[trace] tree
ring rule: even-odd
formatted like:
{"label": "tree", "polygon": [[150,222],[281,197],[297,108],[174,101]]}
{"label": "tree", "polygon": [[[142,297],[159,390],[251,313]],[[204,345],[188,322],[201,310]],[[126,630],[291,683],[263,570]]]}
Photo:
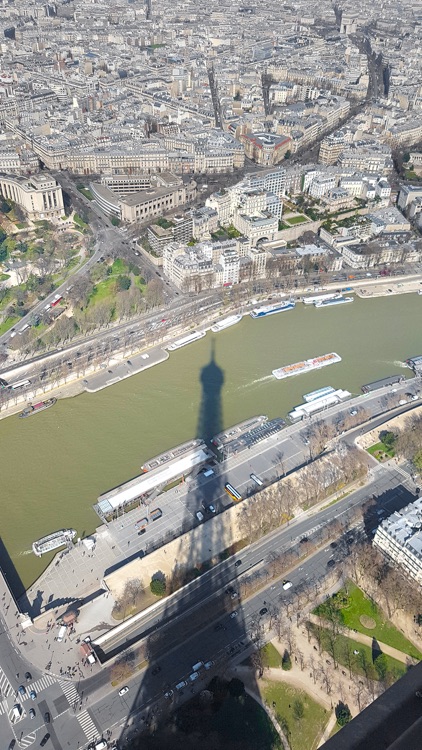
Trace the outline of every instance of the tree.
{"label": "tree", "polygon": [[119,275],[116,281],[116,286],[117,290],[122,291],[130,290],[129,289],[131,285],[131,280],[129,276],[125,275]]}
{"label": "tree", "polygon": [[286,671],[287,671],[291,670],[292,666],[290,655],[286,648],[283,654],[282,659],[282,669]]}
{"label": "tree", "polygon": [[335,713],[338,725],[342,727],[346,724],[351,721],[352,717],[350,710],[347,704],[342,703],[344,702],[339,702],[335,708]]}
{"label": "tree", "polygon": [[403,161],[404,163],[408,163],[410,160],[410,154],[409,152],[405,152],[403,156]]}
{"label": "tree", "polygon": [[233,678],[228,685],[228,690],[231,696],[237,698],[242,697],[245,693],[245,688],[244,684],[241,680],[237,678]]}
{"label": "tree", "polygon": [[165,578],[152,578],[150,583],[150,587],[151,593],[156,596],[163,597],[166,593],[166,583]]}

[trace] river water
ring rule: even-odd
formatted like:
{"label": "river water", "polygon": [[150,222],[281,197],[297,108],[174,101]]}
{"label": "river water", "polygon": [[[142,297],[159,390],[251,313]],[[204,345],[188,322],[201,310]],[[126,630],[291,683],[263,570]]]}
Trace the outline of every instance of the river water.
{"label": "river water", "polygon": [[[171,354],[168,361],[100,392],[59,401],[54,408],[25,420],[13,416],[0,422],[1,520],[0,535],[24,587],[30,586],[52,557],[36,558],[31,551],[32,541],[57,529],[71,527],[77,529],[79,536],[95,530],[99,520],[92,508],[99,494],[138,474],[144,460],[197,435],[202,399],[201,373],[214,356],[213,377],[217,374],[222,426],[227,427],[253,415],[282,416],[301,401],[303,394],[319,387],[329,385],[359,393],[361,384],[398,372],[410,377],[411,371],[403,368],[404,359],[422,353],[422,298],[414,294],[356,301],[352,304],[321,309],[298,304],[295,310],[258,320],[248,317],[236,326],[214,335],[210,333],[202,340]],[[271,369],[335,350],[342,358],[342,362],[326,369],[282,381],[274,380]],[[0,549],[1,565],[8,571],[9,565]]]}

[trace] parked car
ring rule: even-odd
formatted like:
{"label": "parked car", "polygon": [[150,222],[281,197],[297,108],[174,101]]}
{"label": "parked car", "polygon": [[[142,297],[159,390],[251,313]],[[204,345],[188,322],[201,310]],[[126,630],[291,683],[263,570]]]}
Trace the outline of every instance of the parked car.
{"label": "parked car", "polygon": [[32,680],[32,676],[30,672],[26,672],[25,674],[25,678],[27,681],[31,681]]}
{"label": "parked car", "polygon": [[50,738],[50,734],[48,732],[42,739],[40,743],[40,747],[44,747]]}
{"label": "parked car", "polygon": [[29,715],[30,719],[34,719],[36,715],[35,709],[33,708],[32,707],[29,711]]}
{"label": "parked car", "polygon": [[199,522],[200,520],[200,522],[204,520],[204,516],[202,512],[201,511],[197,511],[196,513],[196,517]]}
{"label": "parked car", "polygon": [[51,717],[50,719],[50,714],[49,712],[45,712],[44,717],[44,722],[46,723],[50,723]]}
{"label": "parked car", "polygon": [[119,696],[123,696],[124,695],[129,691],[129,687],[127,686],[125,686],[119,690]]}
{"label": "parked car", "polygon": [[260,616],[263,616],[267,614],[268,612],[268,608],[266,607],[262,607],[259,612]]}

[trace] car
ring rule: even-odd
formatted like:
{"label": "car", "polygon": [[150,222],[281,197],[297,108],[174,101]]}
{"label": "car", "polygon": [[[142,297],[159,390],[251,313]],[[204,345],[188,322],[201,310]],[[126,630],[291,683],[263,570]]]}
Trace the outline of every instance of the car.
{"label": "car", "polygon": [[241,560],[237,560],[235,563],[235,567],[239,567],[242,563],[242,561]]}
{"label": "car", "polygon": [[50,714],[49,712],[45,712],[44,717],[44,722],[46,723],[50,723],[51,719]]}
{"label": "car", "polygon": [[174,694],[173,690],[170,689],[164,693],[164,697],[168,699],[170,699],[172,698]]}
{"label": "car", "polygon": [[157,675],[161,672],[161,667],[158,665],[152,669],[152,675],[156,676]]}
{"label": "car", "polygon": [[302,440],[305,445],[308,446],[310,443],[309,439],[305,436],[302,436]]}
{"label": "car", "polygon": [[206,511],[212,514],[215,514],[216,512],[215,506],[213,504],[209,504],[206,509]]}
{"label": "car", "polygon": [[30,692],[30,696],[31,700],[36,700],[37,696],[37,694],[35,690],[31,690]]}
{"label": "car", "polygon": [[282,585],[284,590],[288,590],[289,589],[293,586],[292,582],[288,580],[284,580]]}
{"label": "car", "polygon": [[302,544],[305,543],[308,543],[309,539],[306,537],[302,537],[300,540],[301,545]]}
{"label": "car", "polygon": [[50,738],[50,734],[48,732],[42,739],[40,743],[40,747],[44,747]]}
{"label": "car", "polygon": [[26,697],[26,688],[22,685],[21,684],[18,688],[18,692],[22,697]]}
{"label": "car", "polygon": [[232,596],[235,591],[235,590],[231,585],[226,591],[225,593],[228,595]]}
{"label": "car", "polygon": [[218,631],[223,630],[225,629],[223,624],[221,623],[217,623],[214,627],[214,631]]}
{"label": "car", "polygon": [[337,544],[337,543],[333,541],[330,545],[330,546],[332,549],[336,549],[338,545]]}
{"label": "car", "polygon": [[12,739],[9,744],[8,749],[9,750],[13,750],[16,744],[16,740],[14,739]]}
{"label": "car", "polygon": [[30,719],[34,719],[36,715],[35,709],[33,708],[32,707],[29,711],[29,715]]}
{"label": "car", "polygon": [[197,511],[195,515],[196,515],[197,520],[201,522],[202,521],[204,520],[204,516],[202,512],[201,511]]}
{"label": "car", "polygon": [[349,413],[352,417],[353,416],[357,415],[358,412],[356,408],[352,408]]}
{"label": "car", "polygon": [[32,676],[30,672],[26,672],[25,674],[25,678],[27,681],[31,681],[32,680]]}
{"label": "car", "polygon": [[333,567],[335,564],[335,560],[331,559],[327,562],[327,567]]}
{"label": "car", "polygon": [[119,696],[123,696],[124,695],[129,691],[129,687],[127,686],[125,686],[119,690]]}
{"label": "car", "polygon": [[266,607],[262,607],[259,612],[260,616],[263,616],[267,614],[268,612],[268,608]]}
{"label": "car", "polygon": [[232,619],[238,616],[238,612],[237,611],[233,611],[232,613],[231,611],[230,618]]}

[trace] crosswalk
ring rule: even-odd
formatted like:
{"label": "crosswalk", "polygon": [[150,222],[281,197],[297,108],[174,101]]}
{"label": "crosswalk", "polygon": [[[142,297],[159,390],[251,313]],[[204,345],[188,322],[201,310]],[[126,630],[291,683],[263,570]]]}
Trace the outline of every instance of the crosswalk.
{"label": "crosswalk", "polygon": [[[99,736],[99,732],[92,719],[87,709],[75,715],[89,742]],[[71,707],[76,708],[80,701],[80,696],[73,683],[72,682],[58,681]]]}
{"label": "crosswalk", "polygon": [[29,685],[27,689],[29,690],[34,690],[37,694],[48,687],[56,682],[56,678],[49,674],[44,674],[41,678],[34,682]]}
{"label": "crosswalk", "polygon": [[89,742],[99,736],[98,730],[93,721],[88,711],[86,710],[78,714],[77,718]]}
{"label": "crosswalk", "polygon": [[14,692],[12,687],[8,679],[3,671],[0,666],[0,687],[1,697],[4,698],[8,696],[12,693]]}
{"label": "crosswalk", "polygon": [[73,683],[65,681],[59,681],[60,686],[68,701],[71,707],[75,707],[80,701],[80,696]]}
{"label": "crosswalk", "polygon": [[36,734],[35,732],[31,732],[31,733],[24,737],[19,740],[19,746],[20,748],[24,748],[28,747],[34,743],[36,738]]}

